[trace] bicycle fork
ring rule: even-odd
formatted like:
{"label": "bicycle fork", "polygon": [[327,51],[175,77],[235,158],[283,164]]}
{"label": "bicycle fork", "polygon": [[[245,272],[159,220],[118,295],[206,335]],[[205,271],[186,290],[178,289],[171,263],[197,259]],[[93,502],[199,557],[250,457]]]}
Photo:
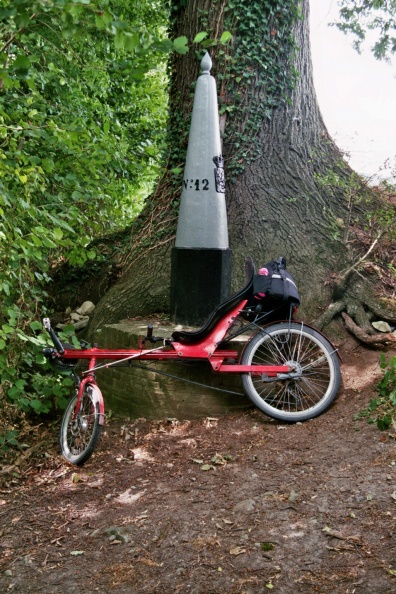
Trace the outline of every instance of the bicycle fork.
{"label": "bicycle fork", "polygon": [[72,376],[76,385],[77,399],[73,414],[73,421],[78,422],[82,413],[81,406],[83,394],[89,387],[91,391],[92,401],[93,407],[96,415],[96,404],[98,404],[99,412],[99,425],[103,426],[105,418],[104,403],[103,397],[95,378],[94,369],[96,365],[96,358],[94,357],[89,360],[89,365],[85,375],[82,379],[72,370]]}

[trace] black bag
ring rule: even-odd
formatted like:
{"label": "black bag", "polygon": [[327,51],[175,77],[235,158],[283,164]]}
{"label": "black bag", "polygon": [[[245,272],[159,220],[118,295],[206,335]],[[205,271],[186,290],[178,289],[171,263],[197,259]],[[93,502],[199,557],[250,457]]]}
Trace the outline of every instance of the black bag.
{"label": "black bag", "polygon": [[253,280],[253,295],[249,300],[246,307],[244,317],[247,319],[253,319],[256,315],[273,311],[273,314],[268,318],[268,322],[277,319],[288,319],[296,310],[301,301],[296,284],[291,274],[286,271],[286,262],[285,258],[279,258],[278,260],[267,263],[264,267],[260,269],[259,274],[255,274]]}
{"label": "black bag", "polygon": [[268,271],[267,275],[258,273],[254,276],[253,285],[253,298],[252,302],[260,303],[264,300],[270,307],[276,305],[284,305],[292,303],[296,305],[300,305],[300,298],[296,284],[291,274],[286,271],[286,262],[285,258],[279,258],[278,260],[267,263],[260,271]]}

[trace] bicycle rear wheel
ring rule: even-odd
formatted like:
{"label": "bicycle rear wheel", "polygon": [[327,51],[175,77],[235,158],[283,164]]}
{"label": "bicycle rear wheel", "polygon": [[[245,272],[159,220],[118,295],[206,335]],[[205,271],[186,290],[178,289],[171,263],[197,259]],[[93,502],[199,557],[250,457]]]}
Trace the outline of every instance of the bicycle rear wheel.
{"label": "bicycle rear wheel", "polygon": [[244,365],[290,365],[296,370],[293,374],[281,379],[247,373],[242,374],[243,385],[247,394],[252,401],[262,412],[275,419],[288,422],[304,421],[316,417],[327,409],[336,397],[340,385],[341,375],[339,361],[335,350],[326,338],[314,329],[293,321],[292,323],[278,323],[265,328],[250,340],[243,354],[241,362]]}
{"label": "bicycle rear wheel", "polygon": [[91,385],[86,385],[82,394],[80,408],[79,412],[75,415],[75,409],[77,401],[77,395],[70,400],[64,414],[62,421],[60,439],[61,450],[64,457],[70,462],[76,465],[82,465],[92,454],[96,446],[100,436],[102,428],[100,422],[100,409],[98,400]]}

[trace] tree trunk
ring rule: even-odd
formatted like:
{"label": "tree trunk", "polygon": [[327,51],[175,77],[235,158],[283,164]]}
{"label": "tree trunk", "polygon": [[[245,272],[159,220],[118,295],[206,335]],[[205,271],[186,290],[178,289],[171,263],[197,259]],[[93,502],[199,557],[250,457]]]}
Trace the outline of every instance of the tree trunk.
{"label": "tree trunk", "polygon": [[[202,0],[188,0],[185,8],[174,11],[174,33],[192,38],[201,30],[210,31],[212,38],[219,38],[225,26],[234,34],[232,44],[226,49],[220,45],[210,49],[214,65],[211,73],[217,78],[226,173],[228,221],[231,248],[233,252],[233,290],[243,283],[243,261],[248,254],[259,264],[284,255],[303,295],[303,311],[310,320],[332,299],[327,277],[351,264],[352,256],[346,232],[361,203],[352,198],[346,182],[353,174],[328,134],[319,109],[313,84],[309,37],[308,0],[301,2],[301,17],[290,17],[297,0],[283,0],[275,15],[272,4],[261,0],[238,0],[238,11],[229,10],[229,0],[213,3]],[[194,83],[199,73],[199,58],[191,48],[188,54],[174,56],[171,69],[169,159],[167,171],[132,229],[130,251],[123,257],[123,275],[103,298],[96,309],[91,329],[128,317],[169,311],[170,258],[176,227],[182,175],[173,173],[176,166],[183,170],[188,134]],[[257,57],[247,62],[251,46],[257,53]]]}
{"label": "tree trunk", "polygon": [[[329,271],[336,270],[345,256],[345,247],[332,237],[331,230],[336,220],[345,220],[347,215],[344,197],[341,193],[332,193],[318,187],[317,177],[334,168],[346,178],[350,173],[337,148],[328,134],[321,115],[314,90],[309,35],[308,2],[303,2],[303,18],[295,23],[295,39],[298,48],[294,66],[299,74],[295,87],[291,94],[290,101],[273,110],[270,119],[265,119],[257,135],[256,142],[260,149],[258,156],[228,189],[228,209],[230,224],[230,243],[238,270],[245,254],[251,254],[254,260],[261,263],[278,256],[285,256],[289,267],[296,279],[301,292],[305,311],[313,312],[317,304],[327,301],[324,281]],[[226,146],[224,152],[227,160],[230,148]],[[260,91],[265,95],[265,88]]]}

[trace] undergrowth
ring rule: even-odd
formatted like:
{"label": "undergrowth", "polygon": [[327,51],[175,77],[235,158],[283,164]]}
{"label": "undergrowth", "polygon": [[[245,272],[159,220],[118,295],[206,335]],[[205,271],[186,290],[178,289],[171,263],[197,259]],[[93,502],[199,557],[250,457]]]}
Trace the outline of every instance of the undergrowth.
{"label": "undergrowth", "polygon": [[396,431],[396,356],[392,355],[388,361],[385,354],[381,353],[380,358],[380,366],[383,371],[383,376],[376,388],[377,396],[370,401],[367,407],[355,415],[354,420],[358,420],[362,418],[367,418],[368,423],[375,424],[382,431],[392,428]]}

